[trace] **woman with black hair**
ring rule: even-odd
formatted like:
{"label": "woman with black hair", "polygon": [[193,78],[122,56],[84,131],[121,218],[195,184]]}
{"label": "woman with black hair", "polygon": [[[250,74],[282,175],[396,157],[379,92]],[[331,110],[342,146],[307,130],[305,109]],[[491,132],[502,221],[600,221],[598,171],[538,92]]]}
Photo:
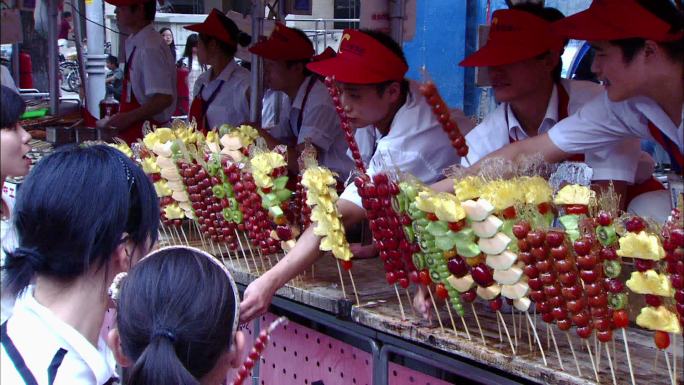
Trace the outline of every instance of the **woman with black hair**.
{"label": "woman with black hair", "polygon": [[198,47],[199,39],[198,34],[194,33],[187,37],[185,48],[182,56],[177,63],[178,66],[187,68],[189,72],[187,79],[187,84],[190,91],[190,100],[194,99],[194,86],[196,81],[203,72],[207,70],[207,66],[200,63],[198,56]]}
{"label": "woman with black hair", "polygon": [[121,152],[105,144],[87,147],[74,147],[56,151],[36,164],[23,184],[13,215],[19,242],[18,247],[9,253],[3,267],[8,279],[3,283],[3,294],[17,296],[13,314],[2,325],[1,382],[8,384],[102,384],[109,383],[115,375],[113,357],[99,333],[110,301],[106,293],[116,274],[126,271],[146,254],[156,242],[159,219],[158,201],[153,186],[142,170]]}
{"label": "woman with black hair", "polygon": [[[4,190],[5,179],[9,176],[24,176],[29,172],[30,161],[25,155],[31,150],[28,142],[31,137],[18,122],[25,109],[25,103],[18,94],[8,87],[2,86],[0,92],[0,190]],[[10,213],[14,204],[13,195],[8,200],[0,199],[1,210],[0,231],[0,263],[4,264],[5,258],[5,250],[13,250],[17,243],[16,234],[10,222]],[[4,322],[8,316],[14,301],[12,296],[2,296],[1,322]],[[3,272],[2,277],[3,284],[5,280]]]}
{"label": "woman with black hair", "polygon": [[191,247],[178,246],[161,249],[147,256],[124,277],[120,277],[120,287],[114,286],[110,291],[117,305],[117,328],[110,331],[108,341],[120,366],[130,368],[126,383],[130,385],[163,384],[195,384],[212,385],[224,383],[229,369],[239,367],[245,340],[238,328],[238,313],[239,299],[237,287],[225,266],[206,252]]}
{"label": "woman with black hair", "polygon": [[161,28],[159,32],[165,44],[169,46],[171,52],[174,60],[175,61],[177,56],[175,42],[173,34],[170,28],[166,27],[162,28]]}
{"label": "woman with black hair", "polygon": [[220,11],[213,9],[203,23],[190,25],[184,28],[199,33],[198,54],[200,63],[212,67],[199,77],[194,85],[193,95],[195,95],[190,108],[189,120],[195,119],[198,129],[204,132],[218,127],[223,124],[236,125],[249,121],[250,117],[249,101],[250,83],[250,72],[238,65],[234,59],[238,46],[247,46],[251,40],[250,36],[239,30],[236,24]]}

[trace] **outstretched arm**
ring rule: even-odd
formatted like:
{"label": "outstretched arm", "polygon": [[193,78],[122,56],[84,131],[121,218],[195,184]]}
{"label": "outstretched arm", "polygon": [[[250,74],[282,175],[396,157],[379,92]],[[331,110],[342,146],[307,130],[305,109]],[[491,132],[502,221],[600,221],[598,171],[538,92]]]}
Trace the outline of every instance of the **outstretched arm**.
{"label": "outstretched arm", "polygon": [[[313,233],[313,226],[310,226],[301,236],[292,250],[272,268],[250,284],[245,291],[243,300],[240,305],[240,322],[245,323],[266,312],[276,291],[290,280],[314,264],[321,254],[319,248],[321,238]],[[342,216],[344,226],[348,227],[361,221],[365,216],[365,210],[348,201],[340,199],[337,205],[339,211]]]}

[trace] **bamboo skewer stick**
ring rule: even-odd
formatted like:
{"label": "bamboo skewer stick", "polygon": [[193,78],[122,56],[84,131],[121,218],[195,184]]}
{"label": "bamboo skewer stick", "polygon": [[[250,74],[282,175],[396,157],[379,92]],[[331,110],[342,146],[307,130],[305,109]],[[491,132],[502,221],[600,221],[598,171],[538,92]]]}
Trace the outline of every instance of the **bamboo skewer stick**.
{"label": "bamboo skewer stick", "polygon": [[433,294],[430,287],[428,286],[427,285],[428,292],[432,302],[434,310],[440,326],[440,328],[444,333],[444,328],[439,311],[438,310]]}
{"label": "bamboo skewer stick", "polygon": [[602,355],[596,333],[594,333],[594,339],[595,351],[597,367],[600,368],[601,357]]}
{"label": "bamboo skewer stick", "polygon": [[455,321],[451,310],[450,305],[448,302],[445,302],[446,307],[449,315],[453,330],[455,335],[458,335],[458,331],[457,330]]}
{"label": "bamboo skewer stick", "polygon": [[628,366],[630,374],[630,377],[632,385],[636,385],[634,374],[634,371],[632,365],[630,352],[628,343],[627,338],[626,328],[622,328],[623,340],[623,341],[625,348],[627,359]]}
{"label": "bamboo skewer stick", "polygon": [[[354,293],[354,294],[356,301],[356,305],[359,306],[360,306],[360,302],[357,289],[355,283],[351,270],[348,270],[348,272],[352,286]],[[412,307],[411,307],[412,309],[414,308]]]}
{"label": "bamboo skewer stick", "polygon": [[508,328],[500,311],[497,310],[497,314],[500,319],[502,324],[509,343],[513,353],[513,355],[516,355],[516,350],[514,346],[513,342],[510,336]]}
{"label": "bamboo skewer stick", "polygon": [[[268,270],[266,267],[264,260],[264,256],[261,251],[261,247],[257,247],[257,252],[259,256],[259,260],[261,263],[262,271],[264,272]],[[270,262],[270,257],[269,259],[269,264]]]}
{"label": "bamboo skewer stick", "polygon": [[659,354],[656,354],[654,359],[654,363],[653,370],[655,372],[657,368],[658,364],[658,362]]}
{"label": "bamboo skewer stick", "polygon": [[[412,301],[408,288],[406,288],[405,291],[408,302],[412,305]],[[410,306],[414,318],[418,318],[414,306]]]}
{"label": "bamboo skewer stick", "polygon": [[347,296],[345,287],[341,270],[340,264],[338,259],[336,257],[335,259],[336,263],[341,285],[342,290],[344,298],[347,298]]}
{"label": "bamboo skewer stick", "polygon": [[406,320],[405,312],[404,311],[404,307],[402,302],[401,297],[399,293],[398,288],[396,284],[394,284],[394,287],[395,291],[399,304],[401,316],[401,320],[404,321]]}
{"label": "bamboo skewer stick", "polygon": [[578,373],[579,376],[582,377],[582,374],[578,360],[569,334],[568,332],[565,332],[566,337],[571,350],[571,351]]}
{"label": "bamboo skewer stick", "polygon": [[669,377],[672,384],[672,385],[676,385],[673,374],[671,371],[672,369],[670,362],[668,352],[667,354],[667,349],[662,349],[662,351],[665,356],[665,360],[668,373],[668,377]]}
{"label": "bamboo skewer stick", "polygon": [[[530,353],[532,350],[532,341],[530,329],[530,324],[529,320],[526,324],[526,328],[528,340],[528,346]],[[526,313],[528,318],[529,318],[529,313],[525,312]],[[536,332],[535,333],[536,335]]]}
{"label": "bamboo skewer stick", "polygon": [[480,333],[483,344],[485,347],[487,346],[486,342],[477,313],[474,306],[472,302],[471,303],[471,309],[472,309],[479,332]]}
{"label": "bamboo skewer stick", "polygon": [[242,243],[239,233],[238,234],[237,230],[234,230],[237,238],[238,243],[246,264],[248,273],[252,274],[251,273],[251,270],[249,266],[248,259],[243,246]]}
{"label": "bamboo skewer stick", "polygon": [[565,371],[564,366],[562,362],[562,358],[560,354],[557,342],[555,336],[555,334],[552,329],[551,331],[549,325],[547,325],[547,326],[550,331],[550,335],[553,342],[554,348],[558,357],[558,359],[561,370]]}
{"label": "bamboo skewer stick", "polygon": [[[503,344],[503,336],[501,330],[501,326],[500,321],[498,315],[496,318],[497,323],[497,327],[498,331],[499,339],[500,344]],[[498,314],[498,311],[497,312]]]}
{"label": "bamboo skewer stick", "polygon": [[518,347],[518,341],[517,324],[515,318],[515,310],[512,306],[511,311],[511,313],[514,331],[513,331],[515,346],[517,350]]}
{"label": "bamboo skewer stick", "polygon": [[586,339],[585,342],[586,346],[590,359],[594,373],[596,378],[596,382],[599,383],[600,381],[598,371],[592,354],[590,345],[588,339]]}
{"label": "bamboo skewer stick", "polygon": [[462,322],[463,326],[465,330],[465,332],[469,341],[472,341],[472,338],[469,332],[469,330],[467,326],[464,318],[462,317],[464,316],[460,316],[460,318]]}
{"label": "bamboo skewer stick", "polygon": [[[534,334],[534,336],[540,350],[544,364],[545,366],[549,366],[548,365],[542,345],[536,329],[533,325],[533,322],[528,312],[526,312],[526,314],[528,322],[528,326],[532,326],[532,330]],[[529,328],[528,330],[528,338],[529,336]]]}
{"label": "bamboo skewer stick", "polygon": [[184,231],[183,225],[181,223],[180,230],[182,235],[184,240],[185,240],[185,244],[188,245],[190,244],[186,235]]}
{"label": "bamboo skewer stick", "polygon": [[678,336],[677,334],[673,334],[673,342],[672,346],[673,364],[673,384],[677,384],[677,353],[676,355],[677,349]]}
{"label": "bamboo skewer stick", "polygon": [[612,379],[613,381],[613,385],[617,385],[617,382],[613,365],[609,347],[607,342],[604,344],[606,352]]}

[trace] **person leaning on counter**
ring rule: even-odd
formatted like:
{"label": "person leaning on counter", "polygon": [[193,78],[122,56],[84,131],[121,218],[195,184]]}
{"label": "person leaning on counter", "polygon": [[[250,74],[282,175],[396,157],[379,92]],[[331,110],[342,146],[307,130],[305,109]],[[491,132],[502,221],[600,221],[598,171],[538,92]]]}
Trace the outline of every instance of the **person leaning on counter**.
{"label": "person leaning on counter", "polygon": [[[323,76],[333,76],[339,82],[342,104],[353,128],[372,126],[377,134],[370,146],[374,149],[366,170],[370,176],[386,170],[386,161],[391,160],[394,167],[403,172],[413,175],[424,183],[432,183],[442,177],[442,170],[458,160],[457,153],[427,101],[419,91],[419,84],[404,78],[408,65],[401,48],[391,37],[380,32],[345,30],[337,57],[308,64],[308,68],[313,72]],[[266,311],[276,290],[316,261],[320,255],[319,249],[320,239],[310,226],[301,236],[294,248],[271,269],[250,284],[246,290],[240,307],[241,321],[246,322]],[[337,206],[344,225],[348,228],[366,219],[366,213],[355,185],[351,182],[340,196]]]}
{"label": "person leaning on counter", "polygon": [[105,0],[116,7],[116,15],[120,29],[130,34],[125,42],[126,55],[122,94],[119,112],[108,121],[107,126],[118,130],[118,136],[130,144],[143,137],[142,128],[144,122],[149,120],[152,125],[163,125],[169,121],[176,105],[176,69],[174,60],[168,47],[152,25],[156,12],[156,2],[147,0]]}
{"label": "person leaning on counter", "polygon": [[[684,26],[682,13],[670,0],[603,0],[593,2],[589,9],[554,23],[554,27],[563,37],[588,40],[597,52],[591,69],[605,85],[605,92],[584,105],[577,113],[558,123],[545,134],[511,144],[489,155],[514,160],[526,154],[541,153],[547,161],[556,162],[567,158],[573,153],[596,150],[628,138],[639,138],[657,141],[670,156],[673,173],[681,175],[684,164],[684,79]],[[657,206],[662,214],[656,216],[661,220],[669,214],[670,207],[669,194],[663,190],[642,194],[643,206],[651,211]]]}
{"label": "person leaning on counter", "polygon": [[[565,43],[564,39],[553,31],[551,22],[564,19],[563,14],[556,9],[533,4],[524,4],[494,12],[488,41],[483,47],[463,60],[459,65],[467,67],[486,67],[497,101],[502,103],[465,137],[470,149],[468,156],[460,162],[465,166],[475,163],[490,153],[511,143],[546,133],[559,122],[573,114],[604,90],[600,85],[592,82],[566,79],[561,78],[561,55]],[[590,151],[584,151],[574,155],[567,160],[585,163],[592,168],[592,183],[604,187],[612,184],[616,192],[623,198],[622,202],[626,207],[631,199],[649,191],[664,190],[663,186],[652,177],[655,163],[651,157],[640,150],[640,141],[636,138],[626,138],[613,144]]]}
{"label": "person leaning on counter", "polygon": [[353,161],[346,155],[347,147],[334,104],[324,84],[307,69],[307,64],[312,61],[315,52],[312,43],[304,32],[295,28],[290,28],[280,23],[276,23],[274,30],[267,39],[256,44],[248,50],[253,53],[264,58],[264,65],[266,82],[272,90],[285,92],[292,104],[288,116],[283,117],[277,126],[261,130],[262,134],[270,145],[284,144],[288,146],[288,167],[291,174],[296,176],[299,167],[297,162],[307,140],[311,142],[316,149],[319,163],[337,173],[343,181],[347,178],[353,166]]}

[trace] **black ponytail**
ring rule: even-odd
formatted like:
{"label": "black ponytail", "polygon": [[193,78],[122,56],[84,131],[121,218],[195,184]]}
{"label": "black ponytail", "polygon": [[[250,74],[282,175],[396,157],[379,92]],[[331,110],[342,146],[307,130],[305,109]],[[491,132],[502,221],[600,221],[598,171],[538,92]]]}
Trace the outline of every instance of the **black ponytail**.
{"label": "black ponytail", "polygon": [[159,385],[170,384],[199,385],[199,381],[188,371],[179,359],[174,347],[174,339],[161,335],[156,335],[151,340],[132,368],[126,383],[130,385]]}
{"label": "black ponytail", "polygon": [[231,347],[237,303],[233,284],[227,274],[211,257],[187,247],[173,247],[154,252],[134,266],[122,283],[117,308],[117,325],[124,355],[135,362],[129,383],[135,385],[196,384],[215,367],[221,355],[228,352]]}

